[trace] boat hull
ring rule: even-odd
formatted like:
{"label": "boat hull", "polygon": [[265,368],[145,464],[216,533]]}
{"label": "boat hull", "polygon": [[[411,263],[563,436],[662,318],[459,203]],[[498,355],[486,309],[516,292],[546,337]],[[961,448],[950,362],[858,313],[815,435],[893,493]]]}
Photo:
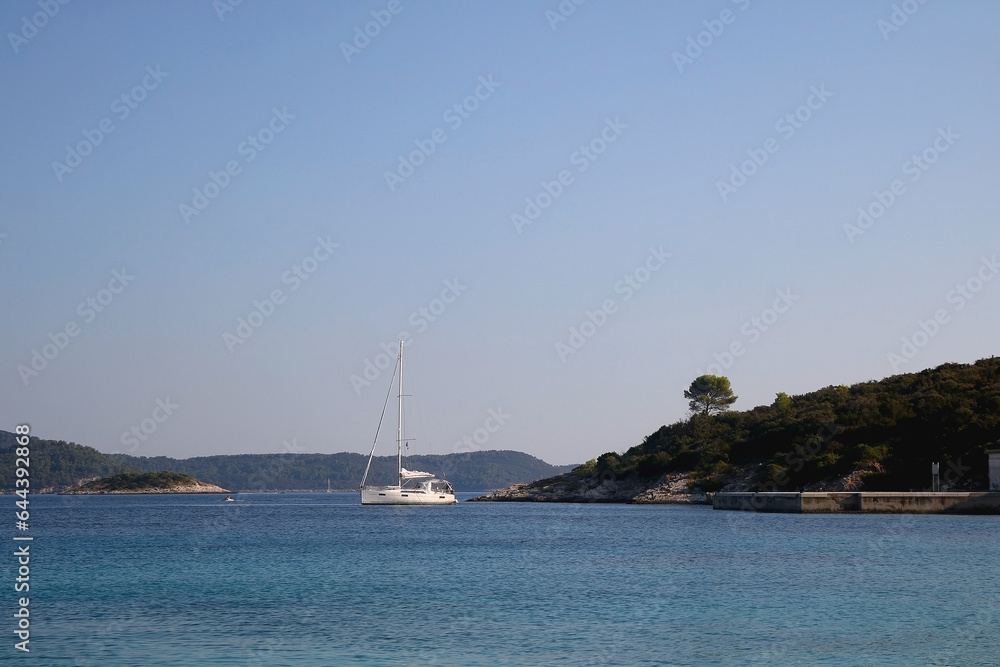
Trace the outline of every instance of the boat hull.
{"label": "boat hull", "polygon": [[454,493],[444,492],[428,492],[421,489],[410,489],[395,487],[366,487],[361,489],[361,505],[448,505],[458,503]]}

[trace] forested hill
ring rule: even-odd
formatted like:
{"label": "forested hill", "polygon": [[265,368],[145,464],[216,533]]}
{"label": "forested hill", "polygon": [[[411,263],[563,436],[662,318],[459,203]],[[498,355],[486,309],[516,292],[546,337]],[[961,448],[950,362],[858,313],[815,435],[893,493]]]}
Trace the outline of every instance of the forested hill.
{"label": "forested hill", "polygon": [[[104,454],[93,448],[63,441],[43,440],[33,437],[30,441],[31,455],[31,488],[35,491],[73,486],[84,480],[130,471],[143,472],[171,471],[186,474],[208,483],[234,490],[326,490],[328,480],[333,489],[345,490],[358,488],[368,457],[354,453],[320,454],[286,453],[282,454],[225,455],[179,459],[164,457],[136,457],[118,454]],[[455,454],[405,457],[405,467],[431,472],[447,478],[459,492],[487,490],[550,476],[569,470],[573,466],[554,466],[522,452],[506,451],[479,451]],[[0,489],[10,490],[15,487],[15,435],[0,430]],[[370,484],[390,484],[395,473],[396,457],[376,457]]]}
{"label": "forested hill", "polygon": [[[987,449],[1000,449],[1000,358],[992,357],[973,364],[947,364],[920,372],[847,386],[833,386],[793,397],[780,392],[771,405],[713,415],[700,414],[657,430],[623,454],[608,453],[576,469],[570,476],[593,480],[648,480],[651,488],[666,473],[688,474],[693,486],[705,491],[742,489],[792,491],[818,489],[929,490],[931,463],[940,461],[942,488],[981,490],[988,488]],[[532,484],[541,487],[552,480]]]}
{"label": "forested hill", "polygon": [[[31,437],[29,441],[30,455],[30,488],[32,492],[40,492],[54,488],[65,488],[77,485],[83,480],[109,476],[126,470],[123,464],[92,448],[62,441],[46,440]],[[15,487],[15,451],[17,447],[15,434],[0,429],[0,490],[9,491]]]}

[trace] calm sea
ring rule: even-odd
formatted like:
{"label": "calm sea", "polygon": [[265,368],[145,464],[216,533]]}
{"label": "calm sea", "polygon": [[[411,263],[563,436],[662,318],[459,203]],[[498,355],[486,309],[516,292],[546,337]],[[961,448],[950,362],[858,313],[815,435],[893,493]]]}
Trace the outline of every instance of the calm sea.
{"label": "calm sea", "polygon": [[[225,504],[216,496],[31,497],[31,655],[16,652],[9,613],[2,655],[20,658],[22,664],[128,666],[165,665],[624,665],[999,665],[1000,657],[1000,517],[756,515],[713,511],[708,507],[462,503],[446,508],[361,507],[355,494],[251,494]],[[16,577],[10,555],[1,560],[6,582]],[[15,595],[5,583],[4,608],[13,610]]]}

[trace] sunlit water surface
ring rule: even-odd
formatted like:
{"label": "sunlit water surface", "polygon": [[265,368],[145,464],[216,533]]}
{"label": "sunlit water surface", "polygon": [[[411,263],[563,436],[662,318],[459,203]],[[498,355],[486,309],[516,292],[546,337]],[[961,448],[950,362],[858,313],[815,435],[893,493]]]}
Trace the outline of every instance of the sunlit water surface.
{"label": "sunlit water surface", "polygon": [[[1000,517],[759,515],[713,511],[708,507],[462,503],[449,507],[361,507],[356,494],[240,494],[236,503],[222,503],[218,496],[34,496],[31,500],[31,663],[50,665],[492,665],[998,665],[1000,652]],[[12,557],[2,559],[7,582],[16,576]],[[9,587],[4,605],[17,603]]]}

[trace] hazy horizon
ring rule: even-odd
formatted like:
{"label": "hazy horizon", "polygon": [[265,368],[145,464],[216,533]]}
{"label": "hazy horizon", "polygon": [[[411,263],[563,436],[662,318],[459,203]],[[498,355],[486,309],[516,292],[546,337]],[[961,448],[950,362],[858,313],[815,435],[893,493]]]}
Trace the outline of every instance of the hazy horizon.
{"label": "hazy horizon", "polygon": [[525,452],[558,466],[626,449],[688,413],[683,391],[702,372],[729,376],[741,410],[771,403],[777,391],[793,394],[995,356],[1000,325],[1000,204],[995,199],[1000,7],[993,2],[762,3],[740,0],[688,4],[587,2],[421,3],[393,0],[346,4],[250,2],[51,4],[18,0],[0,6],[5,149],[0,214],[0,429],[30,422],[33,435],[141,456],[189,457],[241,453],[368,453],[386,394],[397,339],[405,331],[411,455],[494,449]]}

